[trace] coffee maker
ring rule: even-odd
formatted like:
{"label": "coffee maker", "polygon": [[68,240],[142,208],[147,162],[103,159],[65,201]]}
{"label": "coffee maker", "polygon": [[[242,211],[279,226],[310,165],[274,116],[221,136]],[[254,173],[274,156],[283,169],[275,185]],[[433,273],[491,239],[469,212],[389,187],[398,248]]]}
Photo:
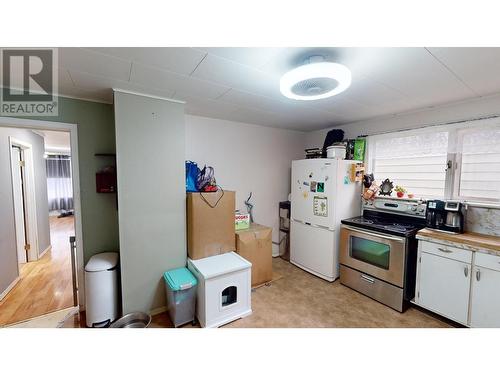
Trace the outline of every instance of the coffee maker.
{"label": "coffee maker", "polygon": [[446,217],[444,226],[444,230],[446,230],[455,233],[463,233],[464,229],[464,221],[463,206],[461,202],[455,201],[446,201],[444,209],[446,213]]}
{"label": "coffee maker", "polygon": [[432,229],[454,233],[463,233],[464,227],[464,220],[463,207],[462,202],[454,201],[430,200],[427,201],[426,214],[426,226]]}

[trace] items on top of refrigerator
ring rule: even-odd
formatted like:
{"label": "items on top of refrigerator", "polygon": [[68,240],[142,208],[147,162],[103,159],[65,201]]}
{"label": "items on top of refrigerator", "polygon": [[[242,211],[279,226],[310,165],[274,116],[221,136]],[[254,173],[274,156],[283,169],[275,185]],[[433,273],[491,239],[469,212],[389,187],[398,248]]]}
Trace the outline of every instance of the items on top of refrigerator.
{"label": "items on top of refrigerator", "polygon": [[321,158],[323,153],[322,149],[318,148],[308,148],[310,149],[305,149],[306,159]]}
{"label": "items on top of refrigerator", "polygon": [[327,148],[335,144],[338,144],[342,142],[344,138],[344,134],[343,130],[339,129],[331,129],[327,134],[325,138],[322,150],[322,156],[326,158],[327,152]]}
{"label": "items on top of refrigerator", "polygon": [[365,154],[366,138],[360,137],[359,137],[355,140],[354,147],[354,151],[353,160],[365,161],[364,160]]}
{"label": "items on top of refrigerator", "polygon": [[345,143],[337,143],[328,147],[327,148],[327,158],[341,159],[345,159],[346,157],[346,147]]}

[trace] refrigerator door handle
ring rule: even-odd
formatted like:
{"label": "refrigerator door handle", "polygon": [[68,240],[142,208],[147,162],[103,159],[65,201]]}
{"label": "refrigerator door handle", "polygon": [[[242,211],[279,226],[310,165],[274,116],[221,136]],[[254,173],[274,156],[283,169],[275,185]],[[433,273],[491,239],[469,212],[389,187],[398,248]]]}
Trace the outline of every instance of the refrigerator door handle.
{"label": "refrigerator door handle", "polygon": [[292,220],[298,223],[302,223],[300,224],[307,225],[313,227],[319,228],[331,231],[333,231],[336,229],[334,228],[329,228],[331,227],[316,224],[312,224],[308,222],[301,221],[301,220],[294,219]]}
{"label": "refrigerator door handle", "polygon": [[331,227],[320,225],[315,225],[316,227],[328,230],[334,230],[330,228]]}

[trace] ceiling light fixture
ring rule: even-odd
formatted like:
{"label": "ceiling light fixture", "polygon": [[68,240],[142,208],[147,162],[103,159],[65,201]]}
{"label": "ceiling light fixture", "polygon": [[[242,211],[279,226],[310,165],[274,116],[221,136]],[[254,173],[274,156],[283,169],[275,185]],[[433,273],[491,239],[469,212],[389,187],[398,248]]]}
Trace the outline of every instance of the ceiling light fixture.
{"label": "ceiling light fixture", "polygon": [[316,100],[331,97],[344,91],[351,85],[351,73],[349,69],[343,65],[325,61],[323,56],[312,56],[306,60],[305,64],[287,72],[282,77],[280,81],[280,91],[286,97],[297,100]]}

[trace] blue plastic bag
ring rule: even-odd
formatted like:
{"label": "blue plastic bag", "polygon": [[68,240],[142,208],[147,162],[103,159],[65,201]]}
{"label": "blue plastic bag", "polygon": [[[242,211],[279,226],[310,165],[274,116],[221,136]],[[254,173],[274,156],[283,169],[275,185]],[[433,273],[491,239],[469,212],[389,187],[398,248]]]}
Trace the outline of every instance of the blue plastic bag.
{"label": "blue plastic bag", "polygon": [[186,185],[186,191],[189,192],[198,192],[197,186],[197,181],[200,170],[199,169],[197,163],[190,161],[186,161],[185,163]]}

